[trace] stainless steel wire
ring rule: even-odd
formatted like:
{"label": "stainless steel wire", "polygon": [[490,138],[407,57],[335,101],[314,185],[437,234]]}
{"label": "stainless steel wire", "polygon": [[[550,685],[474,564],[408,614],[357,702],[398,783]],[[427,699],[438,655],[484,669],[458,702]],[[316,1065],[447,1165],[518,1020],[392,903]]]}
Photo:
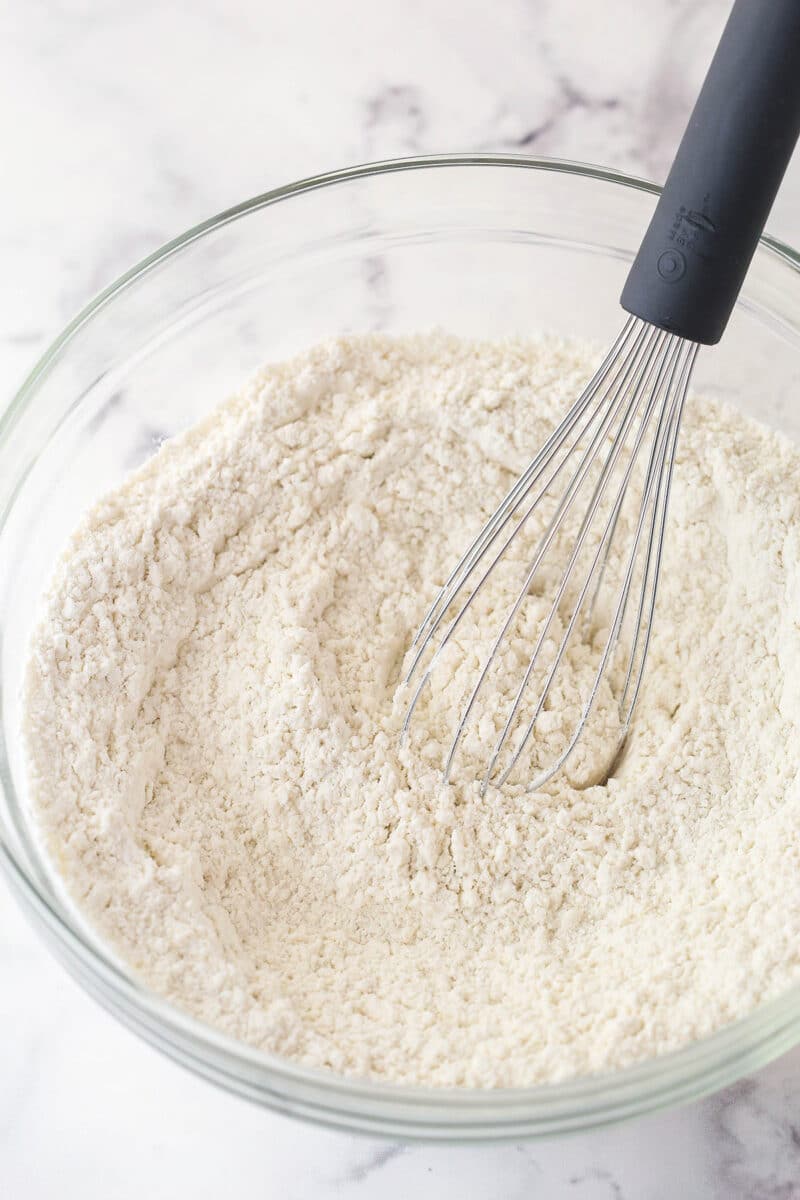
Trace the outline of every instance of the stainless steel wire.
{"label": "stainless steel wire", "polygon": [[[640,690],[652,632],[674,460],[682,412],[698,346],[631,316],[596,373],[453,569],[425,616],[412,645],[415,652],[405,682],[409,685],[419,676],[402,726],[405,737],[424,688],[431,683],[444,652],[500,563],[547,504],[555,505],[536,541],[518,591],[466,697],[444,765],[444,781],[449,780],[458,750],[501,649],[535,586],[548,555],[557,548],[564,559],[550,609],[540,627],[529,660],[488,763],[481,785],[502,787],[522,761],[574,639],[582,638],[599,647],[597,665],[576,725],[554,759],[536,771],[528,788],[540,788],[566,764],[590,721],[603,680],[622,654],[622,683],[618,693],[619,735],[608,756],[613,763],[628,733]],[[558,617],[563,629],[550,663],[542,662]],[[623,523],[630,540],[621,545],[620,516],[627,502],[639,508]],[[530,682],[541,668],[543,681],[530,702]],[[510,759],[498,766],[511,741]],[[605,636],[597,636],[598,612]]]}

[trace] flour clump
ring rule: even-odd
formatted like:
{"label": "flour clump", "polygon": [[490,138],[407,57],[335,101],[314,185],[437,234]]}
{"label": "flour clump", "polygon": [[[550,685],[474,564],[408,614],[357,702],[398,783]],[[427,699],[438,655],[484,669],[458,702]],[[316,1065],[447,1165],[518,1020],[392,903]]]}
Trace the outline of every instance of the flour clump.
{"label": "flour clump", "polygon": [[[486,634],[497,630],[490,593],[450,650],[446,674],[420,705],[415,736],[401,748],[398,686],[409,643],[432,594],[596,366],[592,348],[551,338],[489,343],[436,334],[395,339],[377,335],[339,339],[264,370],[201,425],[172,441],[87,516],[58,565],[34,639],[27,679],[25,729],[32,799],[51,858],[77,905],[138,978],[188,1012],[255,1046],[352,1075],[443,1086],[517,1086],[609,1069],[675,1048],[738,1017],[800,978],[800,779],[800,450],[722,404],[690,397],[680,438],[656,626],[634,727],[624,758],[607,781],[592,784],[592,744],[586,746],[586,778],[565,775],[533,794],[519,781],[481,797],[478,781],[503,717],[489,706],[466,742],[452,784],[441,787],[441,766]],[[553,719],[575,702],[566,685]]]}

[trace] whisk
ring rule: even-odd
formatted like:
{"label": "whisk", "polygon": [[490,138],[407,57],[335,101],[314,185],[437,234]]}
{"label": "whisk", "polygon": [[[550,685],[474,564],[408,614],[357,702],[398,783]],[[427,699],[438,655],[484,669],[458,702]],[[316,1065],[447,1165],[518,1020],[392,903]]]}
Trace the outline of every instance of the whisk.
{"label": "whisk", "polygon": [[535,526],[541,530],[529,557],[523,561],[521,583],[467,693],[444,765],[445,783],[498,660],[529,604],[545,589],[550,600],[482,779],[482,789],[503,785],[520,763],[556,693],[564,666],[578,641],[593,665],[581,694],[578,717],[546,764],[539,763],[527,787],[538,790],[566,764],[592,720],[601,690],[612,692],[618,715],[614,744],[607,747],[607,775],[625,743],[641,687],[652,634],[673,468],[684,403],[699,346],[720,341],[800,131],[800,0],[736,0],[654,213],[624,287],[620,303],[630,316],[597,372],[455,566],[428,611],[413,642],[406,684],[416,683],[404,722],[403,735],[447,647],[459,637],[477,600],[500,565],[516,568],[525,531]]}

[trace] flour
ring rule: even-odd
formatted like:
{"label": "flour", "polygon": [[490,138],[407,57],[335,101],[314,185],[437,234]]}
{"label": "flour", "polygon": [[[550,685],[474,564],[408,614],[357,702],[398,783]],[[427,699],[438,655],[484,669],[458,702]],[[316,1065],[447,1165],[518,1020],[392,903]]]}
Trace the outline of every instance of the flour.
{"label": "flour", "polygon": [[[481,798],[476,781],[504,714],[488,705],[465,744],[452,786],[440,787],[442,761],[485,635],[498,627],[491,595],[466,625],[438,684],[425,696],[410,741],[400,749],[398,679],[410,638],[437,586],[596,365],[590,348],[554,340],[476,344],[434,334],[398,340],[375,336],[332,341],[287,364],[268,367],[200,426],[173,441],[89,514],[60,561],[31,650],[25,725],[33,802],[57,870],[93,925],[143,981],[191,1014],[263,1049],[350,1074],[433,1085],[525,1085],[618,1066],[677,1047],[742,1015],[800,977],[800,625],[800,451],[716,402],[689,400],[680,441],[656,630],[630,746],[606,785],[576,787],[568,776],[531,795],[520,782]],[[553,711],[568,709],[575,661]]]}

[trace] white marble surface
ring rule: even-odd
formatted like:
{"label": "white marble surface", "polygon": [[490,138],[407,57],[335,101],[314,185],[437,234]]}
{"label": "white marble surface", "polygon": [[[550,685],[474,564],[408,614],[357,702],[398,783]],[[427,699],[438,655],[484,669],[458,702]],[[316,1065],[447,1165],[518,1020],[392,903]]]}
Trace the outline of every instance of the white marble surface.
{"label": "white marble surface", "polygon": [[[95,290],[160,242],[226,205],[293,178],[364,159],[442,150],[515,149],[603,162],[661,179],[728,8],[725,0],[476,0],[293,0],[2,0],[0,10],[0,138],[5,162],[0,200],[0,387],[4,401],[49,339]],[[405,1147],[314,1130],[225,1096],[163,1059],[95,1007],[49,958],[0,886],[0,1196],[23,1200],[239,1196],[287,1200],[407,1196],[488,1200],[792,1200],[800,1195],[800,1050],[704,1103],[612,1130],[548,1143],[473,1149]],[[770,224],[774,232],[800,243],[800,164],[794,163]]]}

